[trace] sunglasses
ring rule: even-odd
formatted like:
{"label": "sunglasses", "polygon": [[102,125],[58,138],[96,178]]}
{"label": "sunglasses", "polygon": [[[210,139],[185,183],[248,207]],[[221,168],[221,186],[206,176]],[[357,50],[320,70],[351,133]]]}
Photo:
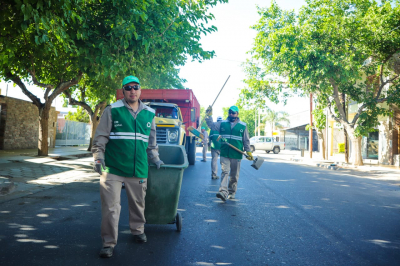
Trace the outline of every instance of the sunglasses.
{"label": "sunglasses", "polygon": [[141,89],[140,88],[140,85],[135,85],[131,86],[126,86],[122,88],[126,91],[131,91],[132,89],[137,90]]}
{"label": "sunglasses", "polygon": [[229,114],[233,114],[234,115],[238,113],[230,110],[229,109]]}

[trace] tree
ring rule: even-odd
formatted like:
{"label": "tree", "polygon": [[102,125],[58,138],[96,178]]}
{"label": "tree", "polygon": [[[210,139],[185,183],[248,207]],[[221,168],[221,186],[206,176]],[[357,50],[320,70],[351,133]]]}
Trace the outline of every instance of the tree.
{"label": "tree", "polygon": [[263,121],[265,124],[269,123],[271,127],[271,134],[273,134],[273,131],[275,127],[279,127],[281,128],[283,127],[279,124],[283,122],[284,122],[288,125],[290,124],[290,120],[288,118],[289,114],[287,112],[281,111],[275,111],[268,109],[267,112],[268,113],[264,116]]}
{"label": "tree", "polygon": [[311,129],[309,124],[306,126],[306,130],[308,130],[315,129],[317,133],[318,138],[321,142],[321,149],[322,157],[324,160],[328,159],[326,156],[325,144],[325,140],[324,136],[323,131],[326,127],[326,116],[324,110],[324,109],[321,105],[317,105],[315,109],[312,111],[313,117],[313,124]]}
{"label": "tree", "polygon": [[79,122],[88,123],[90,122],[89,116],[88,115],[82,107],[78,107],[76,111],[74,112],[69,111],[67,115],[65,116],[65,120],[75,121]]}
{"label": "tree", "polygon": [[[400,8],[399,1],[382,1],[381,6],[374,1],[364,0],[308,0],[298,15],[291,11],[283,11],[274,1],[269,8],[259,8],[260,20],[254,27],[258,32],[252,52],[254,61],[249,61],[246,66],[248,88],[241,94],[247,98],[261,98],[266,96],[275,103],[293,94],[315,94],[320,105],[328,107],[330,117],[344,126],[351,140],[353,148],[353,164],[362,166],[361,145],[361,137],[371,131],[379,124],[378,116],[390,115],[390,111],[381,103],[399,104],[400,85],[399,76],[391,66],[392,58],[397,58],[400,50]],[[350,120],[346,114],[345,107],[341,102],[341,95],[359,103],[357,114]],[[252,86],[262,81],[263,88]],[[263,67],[258,67],[254,60],[259,60]],[[283,77],[284,82],[278,79],[273,75]]]}
{"label": "tree", "polygon": [[[215,53],[202,50],[199,42],[201,35],[211,33],[217,29],[213,26],[208,27],[205,22],[213,19],[213,15],[208,13],[208,8],[228,0],[205,0],[195,1],[165,0],[155,1],[151,0],[137,1],[122,0],[118,1],[112,0],[97,1],[67,0],[56,1],[28,0],[3,3],[0,10],[0,77],[14,82],[32,101],[38,107],[40,122],[39,146],[38,155],[48,155],[48,145],[47,141],[49,112],[51,104],[56,97],[78,84],[84,73],[89,79],[114,78],[150,69],[157,69],[159,73],[166,70],[165,76],[176,78],[176,67],[185,64],[188,55],[194,60],[200,61],[210,59]],[[44,103],[27,89],[26,83],[32,83],[44,89]],[[175,68],[175,72],[169,71]]]}

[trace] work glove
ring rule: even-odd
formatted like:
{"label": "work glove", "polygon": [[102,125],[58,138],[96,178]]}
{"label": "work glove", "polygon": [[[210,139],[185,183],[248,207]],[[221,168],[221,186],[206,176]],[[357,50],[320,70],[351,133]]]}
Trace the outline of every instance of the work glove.
{"label": "work glove", "polygon": [[97,159],[95,162],[94,167],[94,171],[100,174],[101,176],[102,174],[102,169],[104,169],[105,171],[106,167],[105,164],[104,159]]}
{"label": "work glove", "polygon": [[209,106],[206,111],[206,116],[212,116],[212,108],[213,107]]}
{"label": "work glove", "polygon": [[155,163],[157,167],[157,169],[160,169],[161,165],[164,165],[164,162],[161,160],[159,160],[156,162]]}
{"label": "work glove", "polygon": [[248,160],[252,160],[250,161],[254,160],[252,153],[249,151],[245,153],[247,153],[246,159],[247,158]]}

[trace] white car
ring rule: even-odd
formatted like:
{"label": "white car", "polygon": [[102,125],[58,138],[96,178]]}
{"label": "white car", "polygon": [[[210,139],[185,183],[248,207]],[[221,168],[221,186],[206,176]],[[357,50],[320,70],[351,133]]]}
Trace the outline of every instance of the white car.
{"label": "white car", "polygon": [[273,151],[274,154],[278,154],[281,150],[285,149],[285,143],[283,142],[276,142],[275,139],[276,138],[264,136],[259,136],[257,137],[252,137],[250,140],[250,146],[253,153],[256,150],[265,150],[267,154],[268,153],[272,151]]}

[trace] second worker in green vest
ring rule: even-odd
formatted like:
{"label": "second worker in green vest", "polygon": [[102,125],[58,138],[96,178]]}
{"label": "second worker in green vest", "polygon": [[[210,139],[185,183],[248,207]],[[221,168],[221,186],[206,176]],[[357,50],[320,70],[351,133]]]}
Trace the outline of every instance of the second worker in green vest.
{"label": "second worker in green vest", "polygon": [[[250,144],[249,135],[246,124],[239,119],[239,109],[235,106],[230,107],[229,111],[229,115],[227,119],[220,122],[213,122],[211,115],[212,115],[212,109],[210,105],[206,112],[206,121],[211,130],[217,131],[226,141],[240,150],[246,151],[248,155],[247,159],[253,160],[253,157],[250,151]],[[220,158],[222,174],[221,175],[221,182],[219,192],[215,195],[224,201],[229,198],[234,199],[236,194],[241,162],[243,155],[227,145],[222,144]]]}
{"label": "second worker in green vest", "polygon": [[[214,179],[219,179],[218,172],[218,165],[217,163],[220,152],[221,144],[217,139],[219,136],[219,132],[215,130],[211,130],[210,133],[209,138],[211,142],[211,153],[212,157],[211,166],[212,174],[211,178]],[[222,121],[222,117],[220,116],[217,117],[217,122],[221,122]]]}

